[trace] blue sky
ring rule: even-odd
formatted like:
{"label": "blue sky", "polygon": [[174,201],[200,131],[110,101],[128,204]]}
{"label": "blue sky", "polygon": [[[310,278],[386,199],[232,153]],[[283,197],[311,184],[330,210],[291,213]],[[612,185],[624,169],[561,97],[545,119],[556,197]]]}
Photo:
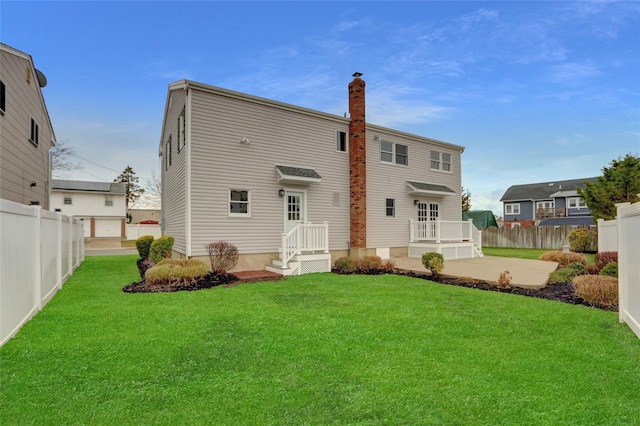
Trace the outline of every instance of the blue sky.
{"label": "blue sky", "polygon": [[74,148],[83,169],[59,176],[72,179],[111,181],[129,164],[143,181],[160,171],[157,154],[167,87],[173,80],[188,79],[340,115],[348,110],[347,85],[354,71],[362,72],[367,85],[367,122],[465,146],[462,163],[463,186],[471,191],[472,208],[501,211],[500,198],[509,185],[597,176],[612,159],[640,151],[640,2],[261,2],[18,2],[3,0],[0,9],[0,41],[31,55],[50,83],[43,90],[57,139]]}

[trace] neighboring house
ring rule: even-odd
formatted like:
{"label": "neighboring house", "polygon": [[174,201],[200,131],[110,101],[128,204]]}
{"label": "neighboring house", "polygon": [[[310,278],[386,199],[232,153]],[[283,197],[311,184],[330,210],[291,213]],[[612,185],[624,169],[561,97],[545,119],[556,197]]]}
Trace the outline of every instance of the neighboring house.
{"label": "neighboring house", "polygon": [[461,222],[461,157],[464,147],[365,123],[365,84],[357,72],[349,86],[349,118],[330,114],[186,80],[175,82],[168,89],[159,153],[162,157],[162,232],[175,238],[174,253],[181,257],[206,257],[206,244],[223,240],[238,246],[241,258],[236,269],[264,269],[265,265],[273,263],[269,268],[285,275],[330,270],[331,260],[341,256],[419,257],[424,251],[440,251],[447,258],[481,256],[472,222]]}
{"label": "neighboring house", "polygon": [[526,226],[534,224],[541,226],[550,225],[594,225],[595,223],[590,215],[591,213],[582,199],[578,195],[577,188],[583,188],[586,182],[595,182],[598,178],[586,178],[569,180],[545,182],[511,186],[502,197],[504,220],[505,226],[521,225]]}
{"label": "neighboring house", "polygon": [[137,224],[143,222],[153,221],[154,222],[159,223],[161,219],[161,210],[157,209],[135,209],[131,208],[133,209],[129,209],[130,221],[129,223],[133,224]]}
{"label": "neighboring house", "polygon": [[46,76],[36,69],[31,56],[1,43],[0,43],[0,198],[23,204],[41,205],[45,209],[49,210],[50,182],[51,172],[49,150],[55,145],[55,136],[43,95],[42,89],[46,84]]}
{"label": "neighboring house", "polygon": [[126,196],[126,183],[97,182],[87,181],[61,180],[56,179],[52,181],[51,211],[59,211],[68,216],[73,216],[82,220],[84,224],[84,237],[126,237],[125,224],[127,211]]}

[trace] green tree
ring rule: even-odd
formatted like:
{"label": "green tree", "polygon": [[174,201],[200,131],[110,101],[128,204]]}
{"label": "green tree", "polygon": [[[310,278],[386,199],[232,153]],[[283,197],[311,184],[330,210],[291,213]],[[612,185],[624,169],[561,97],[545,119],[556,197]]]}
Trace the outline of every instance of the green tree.
{"label": "green tree", "polygon": [[603,175],[597,178],[597,182],[585,182],[585,187],[577,189],[578,193],[582,198],[591,212],[592,218],[609,220],[616,218],[616,203],[640,201],[638,195],[640,192],[640,158],[631,154],[627,154],[624,158],[619,157],[617,160],[612,160],[609,167],[603,167],[602,171]]}
{"label": "green tree", "polygon": [[471,208],[471,194],[467,189],[466,192],[462,186],[462,212],[466,212],[470,210]]}
{"label": "green tree", "polygon": [[133,169],[128,165],[124,170],[113,182],[126,183],[126,194],[127,204],[129,208],[133,206],[135,202],[145,191],[139,184],[139,179]]}

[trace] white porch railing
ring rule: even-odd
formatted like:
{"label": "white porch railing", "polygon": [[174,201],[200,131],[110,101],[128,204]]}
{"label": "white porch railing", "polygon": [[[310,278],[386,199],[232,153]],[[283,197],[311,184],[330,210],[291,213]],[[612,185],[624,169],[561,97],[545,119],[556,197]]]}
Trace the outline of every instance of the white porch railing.
{"label": "white porch railing", "polygon": [[287,233],[283,233],[281,237],[281,258],[282,266],[286,268],[289,261],[296,255],[306,252],[316,252],[321,251],[324,253],[329,253],[328,246],[328,222],[323,222],[323,224],[299,223]]}
{"label": "white porch railing", "polygon": [[465,221],[445,221],[441,220],[423,221],[417,221],[410,218],[410,242],[431,241],[438,243],[443,242],[453,242],[472,241],[481,247],[481,232],[473,224],[472,219]]}

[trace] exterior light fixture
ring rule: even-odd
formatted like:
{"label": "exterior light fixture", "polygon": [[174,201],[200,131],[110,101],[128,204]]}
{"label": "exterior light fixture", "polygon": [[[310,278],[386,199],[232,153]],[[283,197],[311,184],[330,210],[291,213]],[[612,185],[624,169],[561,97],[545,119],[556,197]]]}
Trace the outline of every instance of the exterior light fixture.
{"label": "exterior light fixture", "polygon": [[31,187],[36,187],[37,185],[38,184],[34,181],[31,181],[30,186]]}
{"label": "exterior light fixture", "polygon": [[252,143],[251,142],[247,137],[242,137],[240,141],[241,145],[242,144],[248,145]]}
{"label": "exterior light fixture", "polygon": [[285,193],[285,190],[284,189],[280,189],[278,192],[279,197],[284,197]]}
{"label": "exterior light fixture", "polygon": [[414,200],[414,205],[416,205],[417,206],[419,202],[419,200],[417,199]]}

